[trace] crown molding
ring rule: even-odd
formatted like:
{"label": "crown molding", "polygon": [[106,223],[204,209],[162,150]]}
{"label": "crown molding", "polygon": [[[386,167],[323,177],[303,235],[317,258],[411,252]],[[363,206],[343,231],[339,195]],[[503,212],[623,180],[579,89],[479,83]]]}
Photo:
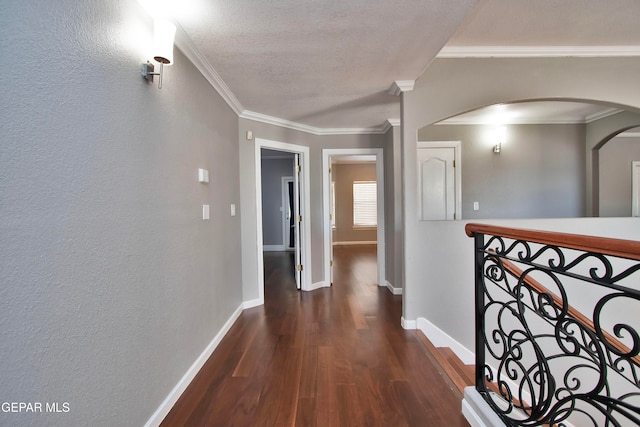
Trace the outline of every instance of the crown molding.
{"label": "crown molding", "polygon": [[414,89],[415,80],[397,80],[392,83],[388,91],[388,93],[392,95],[399,96],[402,92],[411,91]]}
{"label": "crown molding", "polygon": [[438,53],[437,58],[510,58],[533,57],[631,57],[640,56],[640,46],[446,46]]}
{"label": "crown molding", "polygon": [[180,25],[174,21],[176,25],[176,29],[175,45],[194,65],[237,115],[240,115],[244,110],[241,104],[234,94],[221,77],[201,53],[197,48],[191,39]]}
{"label": "crown molding", "polygon": [[586,123],[590,123],[594,121],[602,119],[624,111],[625,110],[614,108],[610,108],[593,114],[586,117],[585,120]]}
{"label": "crown molding", "polygon": [[364,134],[384,134],[386,125],[384,124],[376,127],[368,128],[323,128],[315,127],[287,120],[247,110],[244,110],[238,117],[277,126],[299,131],[315,135],[341,135]]}
{"label": "crown molding", "polygon": [[[385,134],[393,124],[388,121],[379,126],[370,128],[319,128],[247,110],[242,105],[231,90],[213,67],[201,53],[179,23],[174,20],[176,27],[175,45],[198,70],[239,117],[264,123],[317,135],[338,135],[361,134]],[[414,81],[398,81],[398,87],[401,91],[413,89]]]}

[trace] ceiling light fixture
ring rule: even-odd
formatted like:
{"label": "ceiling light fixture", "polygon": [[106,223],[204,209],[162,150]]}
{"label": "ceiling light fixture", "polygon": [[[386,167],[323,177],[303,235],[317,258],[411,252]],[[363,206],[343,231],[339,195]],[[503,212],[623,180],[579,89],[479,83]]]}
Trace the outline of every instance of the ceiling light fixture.
{"label": "ceiling light fixture", "polygon": [[162,88],[163,66],[173,64],[173,55],[174,39],[176,30],[176,26],[170,21],[163,19],[156,19],[154,22],[154,38],[152,54],[155,61],[160,62],[160,73],[154,72],[154,65],[149,61],[142,65],[142,74],[148,81],[153,81],[153,75],[158,75],[158,89]]}

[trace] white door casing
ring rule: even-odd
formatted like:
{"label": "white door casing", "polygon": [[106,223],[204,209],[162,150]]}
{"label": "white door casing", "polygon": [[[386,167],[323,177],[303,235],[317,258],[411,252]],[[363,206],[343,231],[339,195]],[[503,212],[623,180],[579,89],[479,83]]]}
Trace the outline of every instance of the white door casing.
{"label": "white door casing", "polygon": [[329,216],[331,212],[330,199],[330,185],[331,179],[329,174],[329,170],[332,156],[357,155],[376,155],[377,206],[377,246],[378,286],[386,286],[385,259],[385,234],[384,211],[384,161],[382,148],[361,148],[359,149],[322,149],[322,155],[323,179],[322,177],[323,195],[324,241],[324,285],[329,286],[332,280],[331,263],[332,249],[331,245],[332,235],[331,221]]}
{"label": "white door casing", "polygon": [[258,299],[252,306],[264,304],[264,275],[263,242],[262,207],[261,197],[262,193],[261,174],[261,149],[264,148],[300,154],[301,170],[300,176],[301,186],[300,209],[303,220],[300,229],[301,233],[301,254],[303,269],[301,276],[301,287],[303,291],[311,290],[311,249],[309,236],[311,235],[310,221],[304,219],[310,216],[310,189],[309,180],[305,178],[310,168],[309,147],[259,138],[255,138],[255,165],[256,193],[255,197],[256,203],[256,212],[257,272]]}
{"label": "white door casing", "polygon": [[294,208],[293,213],[294,217],[295,249],[295,276],[297,289],[301,289],[302,273],[301,242],[301,222],[300,197],[301,173],[300,158],[300,154],[295,154],[294,159],[294,202],[293,204]]}

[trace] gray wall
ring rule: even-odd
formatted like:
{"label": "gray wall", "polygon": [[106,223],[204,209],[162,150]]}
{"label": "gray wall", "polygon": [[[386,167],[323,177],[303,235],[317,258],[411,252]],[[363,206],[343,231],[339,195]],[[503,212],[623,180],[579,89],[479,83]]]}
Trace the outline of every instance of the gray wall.
{"label": "gray wall", "polygon": [[263,245],[276,246],[285,245],[289,242],[283,242],[282,216],[282,177],[293,177],[293,159],[266,158],[262,157],[262,201],[263,235]]}
{"label": "gray wall", "polygon": [[256,248],[257,242],[255,188],[255,140],[246,140],[246,130],[252,130],[254,137],[309,147],[311,169],[309,173],[311,198],[311,241],[312,283],[324,282],[323,251],[324,225],[322,219],[322,148],[384,148],[386,140],[385,135],[316,135],[241,118],[239,122],[239,148],[243,166],[240,171],[241,201],[243,211],[242,220],[242,249],[243,293],[245,302],[258,299],[258,274],[263,274],[257,271],[257,255]]}
{"label": "gray wall", "polygon": [[[492,152],[494,142],[491,137],[494,126],[486,125],[431,125],[418,130],[419,141],[461,141],[462,185],[462,219],[492,218],[545,218],[580,217],[585,215],[585,125],[507,125],[506,140],[499,155]],[[479,202],[479,211],[473,211],[473,202]]]}
{"label": "gray wall", "polygon": [[399,126],[395,126],[386,133],[385,164],[385,218],[386,222],[385,226],[386,280],[393,286],[397,288],[403,288],[402,267],[402,234],[403,230],[402,205],[402,181],[401,158],[401,134]]}
{"label": "gray wall", "polygon": [[[241,303],[240,217],[230,217],[229,204],[239,202],[238,117],[177,49],[174,66],[167,67],[162,91],[142,79],[139,69],[151,39],[152,22],[135,1],[97,0],[22,1],[4,0],[0,5],[0,47],[4,62],[0,80],[2,111],[0,115],[0,278],[0,394],[2,402],[68,402],[71,410],[65,414],[0,414],[0,425],[96,426],[143,425]],[[197,168],[209,169],[211,184],[197,183]],[[204,203],[211,204],[211,221],[200,219]]]}
{"label": "gray wall", "polygon": [[[417,172],[416,147],[418,130],[425,126],[476,108],[499,103],[538,99],[585,100],[624,107],[628,110],[637,111],[640,106],[640,88],[637,84],[637,77],[640,72],[640,58],[494,58],[468,59],[436,59],[416,82],[413,91],[402,93],[402,141],[404,253],[404,288],[403,315],[405,319],[412,320],[423,317],[471,350],[474,340],[472,241],[464,235],[463,221],[417,221],[416,193],[417,189]],[[594,223],[583,219],[498,220],[494,223],[530,228],[563,229],[589,233]],[[587,183],[590,177],[591,159],[588,153],[585,158]],[[624,222],[626,227],[638,225],[634,222]],[[573,227],[573,223],[585,225]]]}
{"label": "gray wall", "polygon": [[640,137],[615,137],[604,145],[599,151],[599,170],[600,174],[599,197],[599,213],[601,217],[626,217],[632,214],[632,169],[631,165],[633,161],[640,161]]}
{"label": "gray wall", "polygon": [[332,164],[332,174],[335,184],[335,198],[336,228],[334,232],[334,242],[373,241],[377,241],[377,231],[375,228],[361,229],[353,229],[353,185],[354,181],[376,181],[376,163],[364,163],[362,164]]}

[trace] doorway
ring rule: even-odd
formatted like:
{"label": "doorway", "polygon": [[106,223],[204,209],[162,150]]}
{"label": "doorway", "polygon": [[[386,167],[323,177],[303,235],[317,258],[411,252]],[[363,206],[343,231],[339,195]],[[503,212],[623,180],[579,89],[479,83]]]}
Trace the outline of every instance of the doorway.
{"label": "doorway", "polygon": [[370,149],[323,149],[323,206],[324,228],[324,259],[325,285],[329,286],[333,281],[333,227],[332,176],[331,172],[332,162],[339,158],[368,159],[375,162],[376,222],[376,237],[377,247],[376,251],[377,267],[377,282],[379,286],[387,286],[385,274],[385,231],[384,208],[384,178],[383,149],[370,148]]}
{"label": "doorway", "polygon": [[[264,226],[264,222],[267,212],[263,207],[262,158],[262,150],[266,149],[275,152],[275,157],[287,158],[292,161],[286,175],[293,178],[293,198],[299,202],[295,204],[293,215],[295,220],[294,261],[296,282],[298,289],[308,290],[311,284],[310,227],[308,216],[310,209],[308,172],[309,168],[309,149],[306,147],[274,141],[256,138],[255,142],[256,200],[257,210],[256,215],[258,284],[259,298],[260,304],[264,303],[264,252],[274,247],[265,244],[267,238],[267,234],[271,235],[273,230]],[[278,243],[274,245],[276,249],[286,250],[285,243],[282,238],[283,234],[281,227],[284,208],[280,203],[282,199],[281,188],[282,176],[277,179],[277,196],[269,196],[269,200],[276,199],[278,205],[276,213],[278,223],[277,232]],[[269,210],[269,215],[274,214],[273,210]]]}

